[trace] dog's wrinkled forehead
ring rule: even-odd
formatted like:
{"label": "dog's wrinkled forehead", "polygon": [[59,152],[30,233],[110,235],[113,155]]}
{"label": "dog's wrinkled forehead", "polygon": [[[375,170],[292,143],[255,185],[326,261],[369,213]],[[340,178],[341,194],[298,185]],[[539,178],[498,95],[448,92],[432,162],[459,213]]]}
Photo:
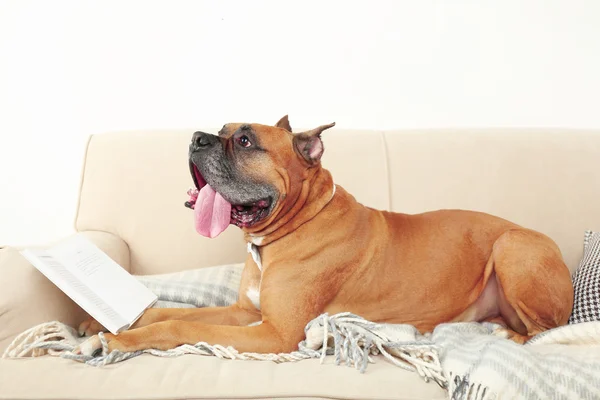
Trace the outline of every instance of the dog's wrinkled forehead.
{"label": "dog's wrinkled forehead", "polygon": [[227,139],[234,135],[236,133],[245,132],[249,132],[253,131],[251,124],[239,123],[230,123],[224,125],[218,133],[220,137]]}
{"label": "dog's wrinkled forehead", "polygon": [[246,135],[255,139],[255,140],[279,137],[288,133],[283,129],[272,126],[259,124],[241,123],[229,123],[224,125],[218,133],[218,136],[225,139],[241,135]]}

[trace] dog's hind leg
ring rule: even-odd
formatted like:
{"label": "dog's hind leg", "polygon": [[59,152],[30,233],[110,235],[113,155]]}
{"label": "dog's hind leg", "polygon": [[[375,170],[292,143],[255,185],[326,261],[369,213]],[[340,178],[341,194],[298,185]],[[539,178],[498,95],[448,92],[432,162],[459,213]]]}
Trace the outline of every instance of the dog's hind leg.
{"label": "dog's hind leg", "polygon": [[497,278],[498,289],[498,304],[501,318],[507,323],[506,337],[518,343],[524,343],[531,337],[546,330],[566,324],[572,310],[573,302],[573,287],[569,271],[556,244],[549,238],[541,233],[524,229],[513,229],[502,234],[494,244],[491,257]]}

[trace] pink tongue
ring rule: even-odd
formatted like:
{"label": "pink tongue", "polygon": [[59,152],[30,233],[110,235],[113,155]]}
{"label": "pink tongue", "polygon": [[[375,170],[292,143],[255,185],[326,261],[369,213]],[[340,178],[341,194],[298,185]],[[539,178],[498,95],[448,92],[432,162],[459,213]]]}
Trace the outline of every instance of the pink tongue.
{"label": "pink tongue", "polygon": [[194,207],[195,221],[195,227],[197,232],[202,235],[210,238],[214,238],[224,231],[230,223],[231,217],[231,204],[228,202],[218,193],[207,184],[200,190]]}

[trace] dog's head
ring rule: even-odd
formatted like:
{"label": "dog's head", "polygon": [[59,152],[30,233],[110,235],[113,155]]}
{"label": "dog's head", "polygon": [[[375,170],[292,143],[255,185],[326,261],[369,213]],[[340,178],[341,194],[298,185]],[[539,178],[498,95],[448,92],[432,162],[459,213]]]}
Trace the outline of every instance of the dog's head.
{"label": "dog's head", "polygon": [[293,133],[286,115],[273,126],[243,123],[232,123],[224,125],[217,135],[201,132],[194,132],[189,149],[189,166],[195,186],[199,191],[196,199],[185,204],[195,210],[196,226],[197,231],[204,236],[215,237],[227,228],[228,224],[233,224],[248,232],[255,232],[263,229],[275,220],[277,216],[291,207],[297,198],[310,170],[320,167],[320,161],[324,148],[320,135],[324,130],[333,127],[336,123],[320,126],[307,132]]}

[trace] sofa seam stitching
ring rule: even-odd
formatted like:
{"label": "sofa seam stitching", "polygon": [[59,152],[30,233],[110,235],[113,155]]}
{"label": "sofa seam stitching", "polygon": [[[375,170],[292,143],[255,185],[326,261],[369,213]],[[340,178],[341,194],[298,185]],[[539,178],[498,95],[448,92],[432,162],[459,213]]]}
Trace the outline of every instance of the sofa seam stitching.
{"label": "sofa seam stitching", "polygon": [[74,227],[76,232],[80,232],[78,226],[79,217],[80,215],[81,199],[84,183],[85,185],[85,178],[88,160],[88,156],[90,145],[94,135],[90,135],[88,138],[85,149],[83,157],[83,166],[80,178],[78,197],[77,201],[77,205],[75,214]]}
{"label": "sofa seam stitching", "polygon": [[380,134],[382,141],[384,156],[385,161],[384,166],[386,176],[387,186],[387,197],[388,205],[387,207],[388,211],[392,211],[392,196],[391,183],[390,166],[389,151],[385,133],[385,131],[380,131]]}

